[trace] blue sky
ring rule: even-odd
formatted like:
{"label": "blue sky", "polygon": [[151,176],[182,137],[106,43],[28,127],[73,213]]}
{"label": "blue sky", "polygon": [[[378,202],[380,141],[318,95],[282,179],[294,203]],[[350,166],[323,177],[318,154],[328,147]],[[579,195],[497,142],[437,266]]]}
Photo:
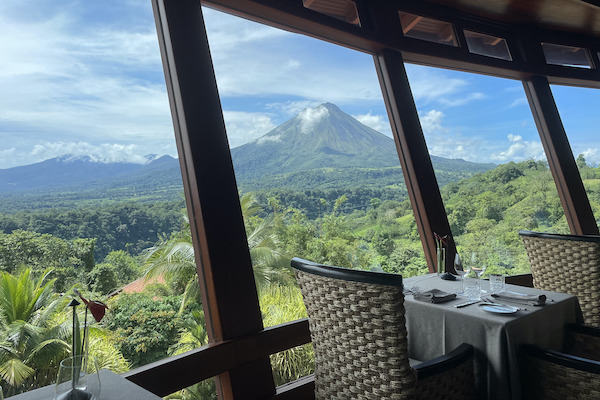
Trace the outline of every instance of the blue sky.
{"label": "blue sky", "polygon": [[[0,169],[37,162],[64,154],[89,155],[101,161],[142,161],[145,154],[176,154],[171,120],[150,0],[59,1],[27,0],[3,0],[0,4],[0,136]],[[257,24],[204,8],[208,34],[231,148],[258,138],[304,109],[325,102],[332,102],[364,123],[389,136],[390,128],[371,56],[310,38]],[[408,65],[407,69],[430,153],[444,157],[497,163],[544,157],[540,141],[520,82],[440,69]],[[600,162],[598,135],[600,94],[598,90],[556,87],[554,91],[575,154],[584,153],[591,164]]]}

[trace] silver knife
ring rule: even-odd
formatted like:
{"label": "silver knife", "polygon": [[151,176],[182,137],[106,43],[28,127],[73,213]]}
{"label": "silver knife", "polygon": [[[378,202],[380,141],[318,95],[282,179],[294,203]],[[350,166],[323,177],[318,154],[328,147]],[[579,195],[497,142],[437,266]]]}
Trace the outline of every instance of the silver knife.
{"label": "silver knife", "polygon": [[454,305],[455,308],[459,308],[463,307],[480,302],[482,300],[471,300],[466,302]]}

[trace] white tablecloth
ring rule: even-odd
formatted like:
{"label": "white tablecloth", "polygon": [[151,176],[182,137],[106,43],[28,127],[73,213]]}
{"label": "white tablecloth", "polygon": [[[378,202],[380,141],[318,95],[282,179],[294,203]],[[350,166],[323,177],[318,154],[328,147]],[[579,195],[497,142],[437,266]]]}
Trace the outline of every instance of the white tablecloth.
{"label": "white tablecloth", "polygon": [[[506,315],[489,313],[482,310],[475,304],[456,309],[453,305],[465,302],[466,298],[459,296],[454,300],[439,304],[435,304],[416,300],[409,294],[405,296],[405,303],[410,357],[425,361],[449,352],[465,341],[475,347],[475,370],[477,387],[482,398],[505,400],[521,398],[519,381],[518,358],[517,350],[520,344],[529,343],[545,348],[559,350],[562,346],[564,328],[565,324],[582,322],[582,316],[577,298],[570,295],[511,285],[506,285],[506,290],[529,294],[545,294],[547,298],[546,305],[538,307],[532,306],[520,306],[528,309]],[[448,292],[460,292],[462,284],[460,280],[454,281],[441,280],[435,273],[417,277],[405,279],[404,284],[405,290],[417,286],[421,292],[436,288]],[[489,290],[489,284],[485,279],[482,283],[482,289]]]}

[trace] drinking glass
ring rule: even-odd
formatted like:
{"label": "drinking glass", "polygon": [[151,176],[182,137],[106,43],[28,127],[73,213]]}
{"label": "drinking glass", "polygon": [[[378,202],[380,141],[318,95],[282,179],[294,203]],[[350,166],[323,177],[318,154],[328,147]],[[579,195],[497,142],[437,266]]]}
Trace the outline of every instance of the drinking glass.
{"label": "drinking glass", "polygon": [[464,296],[470,300],[481,300],[481,280],[473,278],[465,278],[464,283],[465,287],[464,292]]}
{"label": "drinking glass", "polygon": [[500,274],[490,274],[489,276],[490,292],[493,293],[498,293],[504,291],[505,285],[505,279],[504,275]]}
{"label": "drinking glass", "polygon": [[454,266],[455,270],[457,274],[461,276],[462,286],[462,290],[457,294],[463,294],[465,290],[465,277],[470,271],[470,266],[465,266],[462,262],[458,253],[455,255]]}
{"label": "drinking glass", "polygon": [[59,370],[55,387],[55,400],[93,400],[98,399],[100,392],[100,381],[96,359],[95,357],[87,355],[77,355],[79,356],[69,357],[60,362]]}

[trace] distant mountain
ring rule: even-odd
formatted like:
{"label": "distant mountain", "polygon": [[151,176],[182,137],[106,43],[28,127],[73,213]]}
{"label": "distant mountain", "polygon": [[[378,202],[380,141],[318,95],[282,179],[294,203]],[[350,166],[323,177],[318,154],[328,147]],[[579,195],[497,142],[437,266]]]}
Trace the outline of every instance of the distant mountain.
{"label": "distant mountain", "polygon": [[72,208],[83,205],[105,204],[133,200],[140,202],[148,202],[180,200],[183,189],[178,160],[168,156],[157,157],[147,156],[149,162],[145,164],[127,163],[107,163],[97,162],[88,157],[78,157],[67,155],[24,166],[0,170],[0,212],[12,213],[17,211],[50,208]]}
{"label": "distant mountain", "polygon": [[80,157],[68,155],[64,155],[35,164],[0,170],[0,192],[5,193],[38,190],[45,190],[77,185],[88,185],[127,175],[144,168],[144,164],[122,163],[103,163],[93,161],[90,157],[84,156]]}
{"label": "distant mountain", "polygon": [[270,175],[324,168],[370,167],[375,168],[398,166],[398,156],[392,139],[368,127],[342,111],[336,106],[330,103],[325,103],[315,108],[307,108],[294,117],[253,142],[232,149],[232,155],[237,177],[242,180]]}
{"label": "distant mountain", "polygon": [[[294,190],[319,189],[345,189],[359,186],[375,188],[404,186],[394,140],[366,126],[330,103],[325,103],[315,108],[307,108],[293,118],[254,141],[231,150],[238,185],[243,192],[279,188]],[[0,212],[51,207],[72,207],[82,204],[93,204],[129,200],[144,201],[181,200],[182,180],[178,160],[168,156],[148,155],[146,163],[102,163],[87,157],[64,155],[35,164],[0,170]],[[494,164],[481,164],[432,156],[432,160],[440,186],[494,168]]]}
{"label": "distant mountain", "polygon": [[[368,127],[330,103],[325,103],[315,108],[307,108],[291,119],[254,141],[232,149],[232,157],[239,185],[248,190],[266,189],[280,186],[285,182],[291,185],[315,185],[322,188],[356,185],[359,177],[366,177],[374,174],[373,169],[386,169],[374,175],[385,175],[388,179],[384,184],[403,182],[394,140]],[[453,180],[458,180],[494,168],[494,164],[489,163],[483,164],[432,156],[432,162],[441,186]]]}

